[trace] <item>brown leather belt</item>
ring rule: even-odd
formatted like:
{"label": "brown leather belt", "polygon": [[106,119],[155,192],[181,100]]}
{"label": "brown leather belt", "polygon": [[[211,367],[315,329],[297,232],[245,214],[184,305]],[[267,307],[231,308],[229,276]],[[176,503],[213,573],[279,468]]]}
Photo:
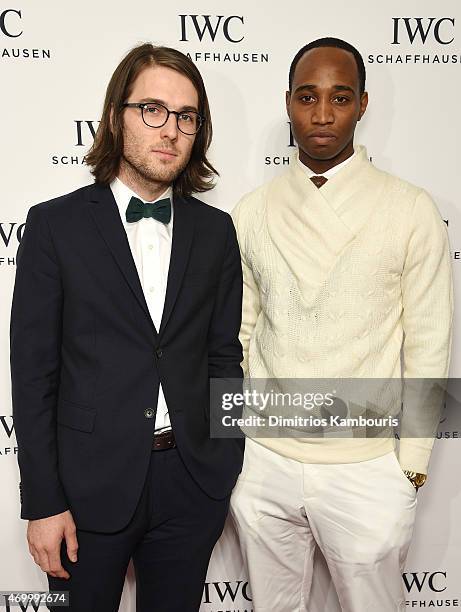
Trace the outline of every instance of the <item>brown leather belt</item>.
{"label": "brown leather belt", "polygon": [[171,449],[176,447],[176,444],[173,432],[171,429],[164,432],[158,434],[154,434],[152,450],[156,451],[161,450]]}

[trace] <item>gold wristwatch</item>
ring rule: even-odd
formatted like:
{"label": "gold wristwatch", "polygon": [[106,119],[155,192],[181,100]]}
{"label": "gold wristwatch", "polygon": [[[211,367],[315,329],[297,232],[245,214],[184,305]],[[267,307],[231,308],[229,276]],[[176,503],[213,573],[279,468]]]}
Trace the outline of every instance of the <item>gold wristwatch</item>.
{"label": "gold wristwatch", "polygon": [[419,473],[409,470],[404,470],[404,473],[414,487],[415,487],[416,491],[426,482],[427,476],[426,474]]}

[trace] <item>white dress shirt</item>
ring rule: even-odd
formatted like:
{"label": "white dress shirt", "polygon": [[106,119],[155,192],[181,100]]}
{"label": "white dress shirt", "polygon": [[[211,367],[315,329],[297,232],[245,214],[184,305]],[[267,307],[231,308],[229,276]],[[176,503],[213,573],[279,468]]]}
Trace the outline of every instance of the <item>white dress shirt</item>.
{"label": "white dress shirt", "polygon": [[[172,188],[170,187],[153,202],[169,197],[172,204],[172,215],[168,225],[151,218],[142,218],[136,222],[130,223],[126,222],[126,209],[132,196],[146,201],[128,187],[120,179],[115,178],[110,185],[113,194],[123,223],[149,311],[157,331],[159,331],[164,305],[171,252],[173,225],[173,213]],[[168,410],[162,388],[160,383],[155,426],[155,431],[171,429]]]}
{"label": "white dress shirt", "polygon": [[320,174],[316,173],[307,166],[300,161],[299,156],[299,149],[296,155],[296,163],[305,171],[309,178],[309,179],[313,176],[322,176],[329,180],[340,170],[350,162],[356,156],[355,152],[348,158],[342,162],[327,171]]}

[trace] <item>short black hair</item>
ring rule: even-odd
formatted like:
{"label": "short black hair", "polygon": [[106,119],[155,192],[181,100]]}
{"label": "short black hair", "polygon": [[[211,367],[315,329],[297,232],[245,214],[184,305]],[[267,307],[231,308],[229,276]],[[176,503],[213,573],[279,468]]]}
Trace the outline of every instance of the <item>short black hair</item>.
{"label": "short black hair", "polygon": [[330,47],[342,49],[351,53],[355,59],[358,71],[360,94],[364,93],[365,89],[366,73],[364,62],[362,56],[358,50],[349,43],[340,39],[332,37],[324,37],[311,42],[302,47],[296,54],[291,64],[289,74],[289,90],[291,91],[295,69],[302,56],[308,51],[315,48],[326,47]]}

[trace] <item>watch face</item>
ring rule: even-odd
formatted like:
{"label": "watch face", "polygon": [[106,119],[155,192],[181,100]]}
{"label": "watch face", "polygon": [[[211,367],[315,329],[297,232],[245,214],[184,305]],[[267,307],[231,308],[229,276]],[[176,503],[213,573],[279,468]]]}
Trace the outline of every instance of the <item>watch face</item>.
{"label": "watch face", "polygon": [[405,469],[405,473],[407,477],[413,485],[417,488],[421,487],[426,482],[427,476],[424,474],[413,472]]}

